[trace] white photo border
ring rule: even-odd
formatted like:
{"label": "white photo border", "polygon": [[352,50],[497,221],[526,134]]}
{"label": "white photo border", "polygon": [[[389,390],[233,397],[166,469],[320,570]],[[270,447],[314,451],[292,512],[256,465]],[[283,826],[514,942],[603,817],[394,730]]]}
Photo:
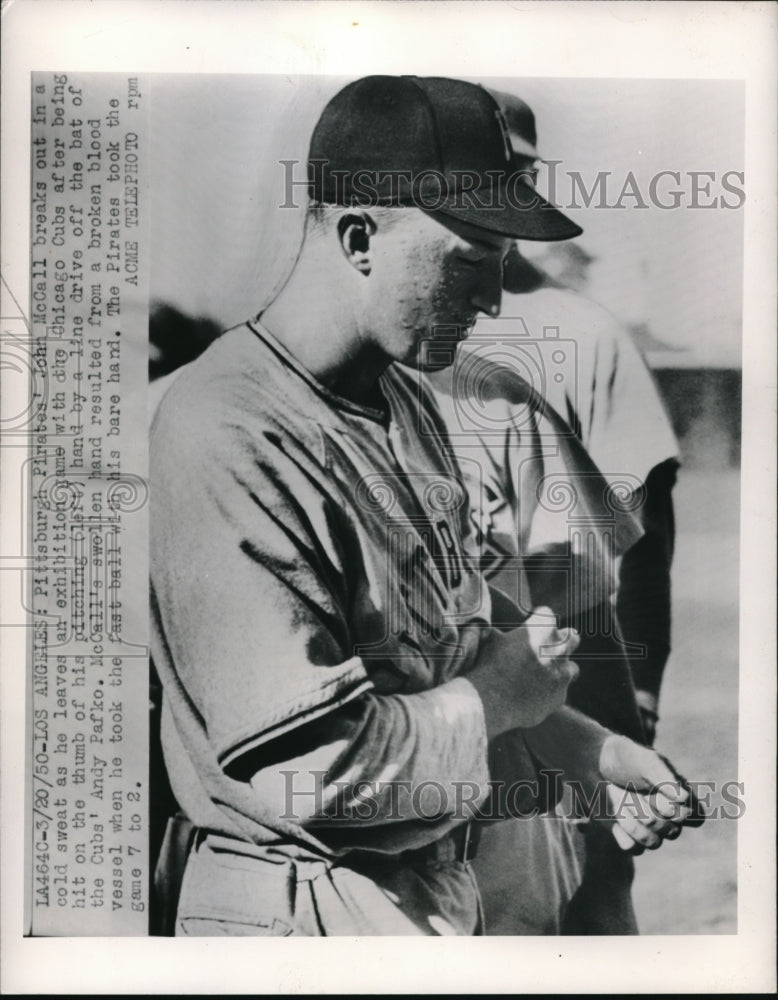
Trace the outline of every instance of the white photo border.
{"label": "white photo border", "polygon": [[[29,172],[29,79],[32,70],[365,75],[380,72],[460,76],[581,76],[742,79],[746,81],[746,168],[741,546],[740,779],[764,794],[752,799],[739,827],[738,935],[623,938],[618,941],[547,938],[298,940],[229,939],[23,939],[22,919],[24,784],[24,629],[2,629],[2,990],[11,993],[364,993],[769,992],[775,989],[775,562],[775,432],[776,34],[777,8],[771,3],[521,2],[233,2],[153,0],[11,0],[3,5],[2,130],[2,277],[24,308],[28,286]],[[4,518],[1,552],[19,551],[10,534],[15,519]],[[18,483],[3,483],[2,507],[18,502]]]}

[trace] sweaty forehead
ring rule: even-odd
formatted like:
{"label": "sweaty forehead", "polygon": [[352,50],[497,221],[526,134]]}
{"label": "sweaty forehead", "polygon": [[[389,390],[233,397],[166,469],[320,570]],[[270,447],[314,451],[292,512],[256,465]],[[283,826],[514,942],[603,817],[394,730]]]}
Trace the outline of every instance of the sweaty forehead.
{"label": "sweaty forehead", "polygon": [[[409,249],[408,241],[416,245],[417,251],[421,245],[436,246],[442,250],[451,245],[463,242],[490,252],[506,255],[515,242],[512,238],[484,227],[478,226],[438,211],[428,211],[413,207],[382,210],[393,214],[392,223],[398,222],[402,223],[396,230],[399,245]],[[382,218],[380,214],[374,216],[380,230]],[[393,223],[388,229],[396,229]]]}

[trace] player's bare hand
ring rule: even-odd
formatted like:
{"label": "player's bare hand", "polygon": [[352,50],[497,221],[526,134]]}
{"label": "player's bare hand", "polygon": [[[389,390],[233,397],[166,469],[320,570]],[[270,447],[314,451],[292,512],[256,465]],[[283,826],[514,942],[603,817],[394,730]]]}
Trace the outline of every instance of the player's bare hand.
{"label": "player's bare hand", "polygon": [[579,668],[570,658],[581,640],[574,629],[559,629],[552,611],[546,607],[539,607],[513,634],[518,646],[514,673],[507,694],[515,699],[519,717],[518,726],[531,727],[539,724],[552,712],[564,704],[570,683],[578,676]]}
{"label": "player's bare hand", "polygon": [[688,805],[673,802],[659,792],[654,795],[647,795],[639,792],[626,790],[609,783],[607,790],[609,814],[613,822],[612,833],[620,847],[626,852],[636,855],[660,847],[664,840],[674,840],[680,835],[683,824],[689,817],[691,811]]}
{"label": "player's bare hand", "polygon": [[[600,771],[604,779],[627,792],[620,797],[613,832],[617,840],[625,849],[639,853],[644,849],[655,849],[665,839],[674,839],[679,835],[683,826],[700,826],[705,820],[704,810],[687,782],[666,759],[650,748],[638,744],[622,736],[612,735],[603,744],[600,759]],[[613,807],[614,792],[609,788],[609,799]]]}
{"label": "player's bare hand", "polygon": [[539,659],[551,662],[567,661],[580,643],[580,638],[576,630],[571,628],[560,629],[556,625],[556,621],[553,611],[547,607],[539,607],[527,618],[523,625],[527,632],[530,645],[535,652]]}
{"label": "player's bare hand", "polygon": [[469,677],[481,696],[484,703],[489,737],[515,727],[530,728],[538,725],[565,702],[568,686],[578,675],[578,667],[570,658],[580,641],[575,630],[557,628],[553,612],[546,607],[536,609],[524,624],[510,632],[498,635],[484,652],[483,659]]}

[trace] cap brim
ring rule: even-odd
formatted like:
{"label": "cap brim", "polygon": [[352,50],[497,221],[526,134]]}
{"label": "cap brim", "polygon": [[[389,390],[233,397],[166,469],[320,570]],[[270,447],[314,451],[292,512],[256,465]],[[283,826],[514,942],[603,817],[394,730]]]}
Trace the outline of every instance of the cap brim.
{"label": "cap brim", "polygon": [[560,241],[578,237],[584,230],[544,198],[533,188],[525,184],[514,184],[509,190],[501,188],[499,197],[494,199],[495,205],[472,199],[466,201],[461,195],[450,198],[439,206],[436,210],[481,228],[515,238],[533,241]]}

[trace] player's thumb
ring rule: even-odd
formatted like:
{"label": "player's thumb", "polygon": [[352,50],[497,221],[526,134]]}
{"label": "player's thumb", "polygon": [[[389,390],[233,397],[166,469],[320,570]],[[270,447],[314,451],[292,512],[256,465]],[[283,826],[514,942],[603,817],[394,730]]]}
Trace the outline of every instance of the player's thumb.
{"label": "player's thumb", "polygon": [[533,610],[532,614],[525,620],[525,627],[530,627],[530,641],[537,654],[547,657],[564,660],[571,656],[580,643],[580,638],[576,630],[571,628],[565,628],[561,629],[557,627],[557,618],[552,609],[546,606],[539,606]]}
{"label": "player's thumb", "polygon": [[532,627],[538,629],[545,627],[547,629],[556,629],[557,621],[557,617],[553,610],[547,606],[538,606],[533,609],[524,622],[525,627]]}
{"label": "player's thumb", "polygon": [[572,628],[556,629],[557,642],[559,643],[559,651],[557,655],[565,657],[570,657],[575,651],[579,645],[581,640],[578,632]]}

